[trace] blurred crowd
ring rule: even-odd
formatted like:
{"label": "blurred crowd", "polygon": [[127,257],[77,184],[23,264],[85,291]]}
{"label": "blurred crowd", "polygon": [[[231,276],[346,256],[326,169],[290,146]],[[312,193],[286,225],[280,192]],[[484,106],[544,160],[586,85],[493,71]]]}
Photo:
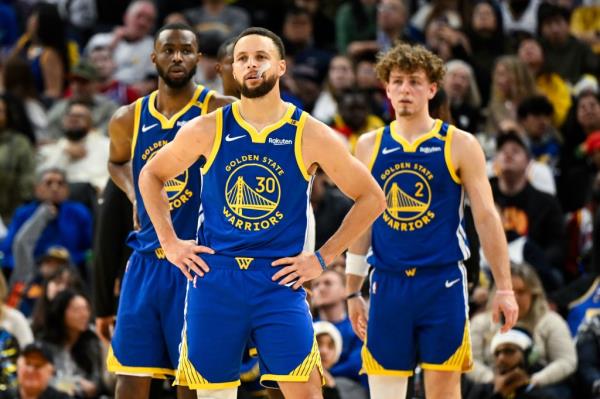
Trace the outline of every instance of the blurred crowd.
{"label": "blurred crowd", "polygon": [[[445,81],[430,105],[431,114],[475,135],[486,152],[490,181],[509,244],[515,292],[520,311],[518,327],[502,336],[487,307],[494,286],[485,257],[480,253],[475,228],[467,226],[474,255],[467,263],[470,287],[471,336],[475,362],[473,370],[463,377],[463,398],[600,398],[600,246],[594,245],[600,238],[600,100],[600,0],[177,0],[51,0],[0,0],[0,265],[0,398],[94,398],[113,395],[115,382],[105,371],[106,342],[94,331],[93,318],[113,315],[127,253],[124,239],[131,226],[131,210],[125,197],[119,209],[105,206],[103,199],[117,188],[109,182],[107,124],[116,109],[156,90],[158,74],[150,59],[156,30],[167,22],[185,22],[197,30],[202,57],[195,76],[196,82],[219,92],[228,91],[231,55],[222,45],[249,26],[264,26],[281,35],[286,47],[287,74],[281,80],[283,98],[305,110],[337,131],[352,151],[359,135],[389,123],[395,116],[374,70],[378,54],[400,41],[424,45],[446,61]],[[309,287],[318,342],[325,369],[325,398],[367,398],[366,378],[359,374],[361,342],[353,332],[346,312],[344,260],[341,256]],[[336,230],[352,203],[321,173],[316,174],[311,200],[315,215],[317,249]],[[242,395],[266,395],[253,381],[257,373],[250,359]],[[421,376],[417,369],[409,396],[423,398]],[[167,384],[158,383],[153,395],[174,396]]]}

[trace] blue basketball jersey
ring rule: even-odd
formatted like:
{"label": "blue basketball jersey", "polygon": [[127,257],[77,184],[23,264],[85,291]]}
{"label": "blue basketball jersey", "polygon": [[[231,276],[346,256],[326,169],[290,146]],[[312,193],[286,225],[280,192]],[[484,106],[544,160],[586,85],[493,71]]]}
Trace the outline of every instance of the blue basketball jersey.
{"label": "blue basketball jersey", "polygon": [[302,132],[307,117],[306,113],[290,104],[283,118],[276,123],[266,127],[260,132],[243,120],[239,112],[239,101],[217,110],[216,117],[217,126],[213,149],[203,169],[204,188],[202,192],[202,203],[207,205],[203,210],[203,223],[199,223],[198,242],[215,250],[217,254],[234,257],[239,255],[259,258],[293,256],[301,252],[306,238],[311,177],[307,173],[301,155]]}
{"label": "blue basketball jersey", "polygon": [[369,257],[369,262],[377,268],[399,271],[419,267],[447,264],[466,259],[470,256],[463,221],[463,189],[452,165],[450,154],[450,144],[454,127],[436,119],[433,129],[411,144],[398,134],[396,122],[377,131],[375,146],[370,166],[371,172],[384,191],[387,202],[387,209],[374,223],[372,229],[372,253]]}
{"label": "blue basketball jersey", "polygon": [[[142,168],[163,146],[174,139],[180,127],[193,118],[206,113],[209,100],[213,93],[202,86],[198,86],[189,102],[179,112],[168,119],[158,112],[155,105],[157,95],[156,91],[145,97],[137,100],[135,104],[135,122],[132,149],[132,166],[140,230],[131,232],[127,242],[133,249],[139,252],[152,252],[160,248],[160,243],[144,205],[138,185],[139,175]],[[184,239],[194,239],[196,234],[198,211],[200,207],[201,193],[200,159],[180,175],[168,181],[164,186],[168,197],[174,228],[179,238]],[[162,256],[165,254],[156,254]]]}

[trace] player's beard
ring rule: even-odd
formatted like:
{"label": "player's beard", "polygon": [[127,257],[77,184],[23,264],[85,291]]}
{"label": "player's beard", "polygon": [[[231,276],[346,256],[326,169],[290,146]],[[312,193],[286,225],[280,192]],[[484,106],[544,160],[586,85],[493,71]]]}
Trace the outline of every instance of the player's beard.
{"label": "player's beard", "polygon": [[242,96],[249,98],[258,98],[264,96],[271,91],[277,82],[278,78],[275,74],[271,77],[264,78],[262,82],[258,86],[253,88],[249,88],[245,83],[240,84],[238,83]]}
{"label": "player's beard", "polygon": [[164,70],[158,65],[156,65],[158,74],[163,80],[168,87],[175,89],[180,89],[186,86],[194,76],[196,74],[197,66],[195,66],[189,71],[187,75],[185,75],[181,78],[177,79],[173,79],[168,76],[168,72]]}

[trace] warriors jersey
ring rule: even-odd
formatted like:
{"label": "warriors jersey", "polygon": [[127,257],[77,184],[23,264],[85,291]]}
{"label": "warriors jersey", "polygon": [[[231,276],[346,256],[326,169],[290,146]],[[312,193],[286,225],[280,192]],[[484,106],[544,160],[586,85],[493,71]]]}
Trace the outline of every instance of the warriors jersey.
{"label": "warriors jersey", "polygon": [[207,205],[203,211],[204,223],[199,223],[198,242],[215,250],[217,254],[227,256],[239,255],[258,258],[292,256],[301,252],[306,238],[311,177],[307,173],[301,155],[302,133],[307,114],[290,104],[282,119],[259,132],[243,120],[239,111],[239,101],[216,111],[217,126],[213,149],[203,169],[205,188],[202,192],[202,203]]}
{"label": "warriors jersey", "polygon": [[388,207],[372,226],[372,253],[369,257],[369,262],[377,268],[398,271],[420,267],[455,263],[468,258],[469,252],[463,222],[463,188],[452,164],[450,153],[450,145],[454,128],[437,119],[432,130],[410,144],[398,133],[396,122],[377,131],[374,149],[370,165],[371,172],[384,191]]}
{"label": "warriors jersey", "polygon": [[[156,104],[157,91],[135,102],[135,122],[132,149],[132,164],[138,216],[140,227],[140,231],[133,231],[128,238],[128,244],[135,250],[139,252],[152,252],[161,246],[145,207],[138,186],[139,174],[144,165],[165,145],[174,139],[180,127],[193,118],[206,113],[209,100],[213,93],[202,86],[198,86],[189,102],[179,112],[168,119],[157,111]],[[200,159],[183,173],[167,182],[164,187],[168,197],[174,227],[179,239],[194,239],[196,234],[198,209],[200,208],[201,190]]]}

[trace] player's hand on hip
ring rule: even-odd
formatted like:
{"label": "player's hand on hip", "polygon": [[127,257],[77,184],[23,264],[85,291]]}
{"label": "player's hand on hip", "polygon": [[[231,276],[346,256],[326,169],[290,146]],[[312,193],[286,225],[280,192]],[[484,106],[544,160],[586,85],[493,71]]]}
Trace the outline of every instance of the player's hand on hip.
{"label": "player's hand on hip", "polygon": [[348,310],[348,315],[350,319],[352,327],[356,335],[363,341],[365,341],[367,328],[368,316],[366,304],[362,296],[357,296],[359,297],[354,297],[347,300]]}
{"label": "player's hand on hip", "polygon": [[501,292],[503,293],[496,292],[492,304],[492,314],[493,320],[496,324],[501,321],[500,315],[503,314],[503,324],[501,328],[501,332],[506,332],[512,328],[517,322],[519,310],[515,297],[514,292],[510,291],[511,292]]}
{"label": "player's hand on hip", "polygon": [[214,254],[214,250],[205,246],[199,245],[193,240],[178,240],[167,246],[163,246],[163,249],[168,260],[177,267],[179,268],[189,281],[193,281],[192,272],[201,277],[210,270],[205,261],[196,254],[203,253]]}
{"label": "player's hand on hip", "polygon": [[294,282],[292,288],[295,290],[301,287],[306,282],[320,276],[323,270],[314,253],[304,251],[295,257],[290,257],[282,258],[272,262],[272,267],[286,266],[273,275],[272,280],[276,281],[280,279],[279,285],[285,285]]}
{"label": "player's hand on hip", "polygon": [[96,329],[97,334],[103,343],[109,345],[112,338],[113,329],[114,331],[115,316],[111,315],[112,316],[101,317],[97,317],[95,321]]}

